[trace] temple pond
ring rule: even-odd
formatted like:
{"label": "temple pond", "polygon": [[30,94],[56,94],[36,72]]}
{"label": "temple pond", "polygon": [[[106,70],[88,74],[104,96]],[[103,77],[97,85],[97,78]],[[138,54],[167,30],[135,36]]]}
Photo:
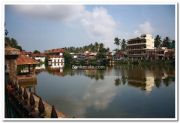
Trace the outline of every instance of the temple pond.
{"label": "temple pond", "polygon": [[52,68],[43,66],[43,69],[38,68],[36,72],[37,74],[37,84],[28,86],[29,90],[34,91],[44,100],[53,105],[60,111],[65,113],[68,117],[89,118],[175,118],[175,68],[170,66],[152,66],[144,67],[136,65],[136,66],[125,66],[114,66],[108,67],[104,70],[73,70],[70,68]]}

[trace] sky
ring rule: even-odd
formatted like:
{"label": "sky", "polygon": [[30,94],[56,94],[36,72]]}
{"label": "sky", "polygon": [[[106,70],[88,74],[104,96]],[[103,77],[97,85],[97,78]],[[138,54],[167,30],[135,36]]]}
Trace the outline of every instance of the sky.
{"label": "sky", "polygon": [[16,39],[23,49],[27,51],[31,51],[38,50],[42,52],[49,49],[67,47],[73,46],[77,47],[86,45],[97,42],[105,44],[105,47],[108,47],[112,50],[117,47],[114,43],[114,38],[117,37],[121,39],[127,39],[138,37],[142,34],[146,33],[151,34],[155,37],[156,35],[160,35],[162,39],[168,36],[171,40],[175,40],[175,5],[111,5],[97,5],[5,5],[5,28],[9,31],[8,36]]}

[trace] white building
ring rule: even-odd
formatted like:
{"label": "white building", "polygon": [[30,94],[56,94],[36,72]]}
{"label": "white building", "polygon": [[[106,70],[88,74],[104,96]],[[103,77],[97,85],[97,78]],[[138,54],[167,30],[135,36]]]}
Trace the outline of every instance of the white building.
{"label": "white building", "polygon": [[45,57],[35,57],[34,59],[36,60],[44,63],[45,61]]}
{"label": "white building", "polygon": [[39,64],[41,65],[36,65],[35,69],[37,70],[41,70],[45,69],[45,64]]}
{"label": "white building", "polygon": [[57,67],[64,67],[64,61],[65,63],[63,53],[64,53],[64,49],[54,49],[46,51],[46,54],[48,54],[48,64],[51,66],[56,68]]}
{"label": "white building", "polygon": [[51,68],[63,68],[64,66],[64,62],[53,62],[50,67]]}
{"label": "white building", "polygon": [[33,58],[37,61],[41,63],[45,63],[46,55],[42,53],[38,53],[30,55],[33,57],[31,58]]}
{"label": "white building", "polygon": [[139,37],[131,39],[128,40],[127,47],[127,54],[130,59],[141,59],[145,58],[146,54],[146,50],[150,49],[154,49],[154,37],[153,39],[152,35],[148,34],[144,34]]}

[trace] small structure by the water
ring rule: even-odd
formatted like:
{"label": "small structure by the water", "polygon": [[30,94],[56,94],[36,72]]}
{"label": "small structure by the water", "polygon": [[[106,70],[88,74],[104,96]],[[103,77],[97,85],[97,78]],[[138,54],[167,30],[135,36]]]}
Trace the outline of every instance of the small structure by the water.
{"label": "small structure by the water", "polygon": [[[44,101],[39,97],[35,94],[31,92],[30,92],[26,89],[21,87],[16,84],[12,83],[14,82],[9,82],[6,86],[6,93],[8,97],[6,103],[10,104],[13,109],[15,109],[11,111],[14,112],[20,117],[25,118],[62,118],[67,117],[61,112],[60,112],[54,108],[55,107],[48,104],[48,103]],[[10,118],[11,117],[7,116],[8,117]]]}
{"label": "small structure by the water", "polygon": [[16,61],[17,61],[17,81],[20,82],[27,81],[25,82],[29,81],[33,81],[36,82],[35,69],[35,65],[39,64],[38,63],[37,61],[25,55],[21,55],[23,54],[19,55]]}
{"label": "small structure by the water", "polygon": [[16,60],[18,57],[20,53],[20,50],[18,49],[7,46],[5,49],[5,72],[10,75],[9,76],[10,81],[12,81],[16,78],[16,74],[17,70],[16,72],[17,68],[16,70],[17,65],[17,61]]}
{"label": "small structure by the water", "polygon": [[[41,111],[37,109],[37,104],[39,101],[39,97],[34,93],[32,96],[32,92],[28,91],[25,86],[29,86],[29,83],[30,82],[36,82],[35,69],[35,65],[39,63],[38,62],[26,55],[20,53],[20,50],[10,47],[6,46],[5,49],[5,69],[6,73],[5,86],[6,106],[5,110],[6,114],[6,117],[13,118],[11,117],[15,118],[13,114],[15,114],[19,117],[28,118],[49,118],[52,116],[53,118],[56,117],[64,117],[66,116],[62,113],[53,109],[53,115],[50,114],[52,114],[52,108],[49,104],[44,101],[42,101],[43,106],[45,107],[44,112],[39,112]],[[30,84],[34,84],[32,83],[30,83]],[[35,88],[34,91],[35,93]]]}

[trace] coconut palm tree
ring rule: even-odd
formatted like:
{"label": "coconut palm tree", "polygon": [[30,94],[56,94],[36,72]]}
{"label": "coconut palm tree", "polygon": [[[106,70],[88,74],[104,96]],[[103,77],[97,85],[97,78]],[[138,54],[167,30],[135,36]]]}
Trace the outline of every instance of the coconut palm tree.
{"label": "coconut palm tree", "polygon": [[155,37],[154,45],[156,48],[160,48],[160,47],[162,43],[161,37],[158,35]]}
{"label": "coconut palm tree", "polygon": [[114,45],[115,43],[118,47],[118,50],[119,48],[121,41],[120,43],[121,38],[120,40],[117,36],[114,40]]}
{"label": "coconut palm tree", "polygon": [[126,49],[126,40],[124,39],[122,39],[121,46],[121,50],[125,51],[124,50]]}
{"label": "coconut palm tree", "polygon": [[162,46],[165,47],[169,48],[170,44],[170,40],[169,37],[165,37],[165,38],[162,43]]}

